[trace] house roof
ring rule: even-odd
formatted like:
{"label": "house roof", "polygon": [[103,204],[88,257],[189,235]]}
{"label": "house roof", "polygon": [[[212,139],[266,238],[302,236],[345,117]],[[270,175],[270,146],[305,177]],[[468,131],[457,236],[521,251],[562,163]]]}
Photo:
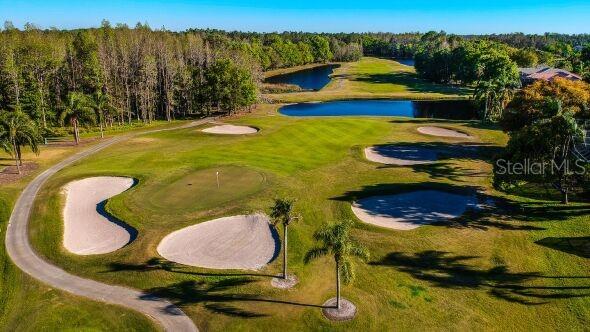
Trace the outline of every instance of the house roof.
{"label": "house roof", "polygon": [[544,80],[548,81],[552,80],[557,77],[561,77],[567,79],[575,81],[583,79],[580,76],[563,69],[547,67],[548,66],[541,66],[534,68],[519,68],[519,70],[523,79],[534,80]]}

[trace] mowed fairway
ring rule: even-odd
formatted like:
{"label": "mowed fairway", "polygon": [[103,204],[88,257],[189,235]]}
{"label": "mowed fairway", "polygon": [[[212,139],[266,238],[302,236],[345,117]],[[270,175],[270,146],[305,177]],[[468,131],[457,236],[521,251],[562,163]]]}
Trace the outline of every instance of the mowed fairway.
{"label": "mowed fairway", "polygon": [[414,100],[453,99],[467,98],[469,94],[469,89],[446,85],[430,83],[417,77],[414,67],[406,66],[394,60],[365,57],[358,62],[346,63],[335,69],[330,83],[318,92],[302,92],[275,94],[267,95],[270,99],[283,102],[323,101],[341,99],[389,98]]}
{"label": "mowed fairway", "polygon": [[[395,330],[400,329],[443,330],[551,330],[555,329],[582,330],[590,323],[590,294],[589,264],[587,258],[534,243],[549,237],[588,237],[590,206],[577,203],[565,206],[515,197],[504,197],[491,189],[489,159],[507,139],[499,130],[481,127],[476,123],[449,122],[443,125],[473,135],[481,145],[479,152],[427,165],[392,167],[365,161],[363,149],[374,144],[397,143],[407,145],[437,142],[440,147],[450,148],[457,140],[421,135],[416,128],[436,124],[428,121],[387,118],[292,118],[276,115],[276,106],[266,105],[232,123],[261,128],[258,134],[250,136],[220,137],[204,134],[197,128],[146,135],[112,147],[56,175],[41,192],[34,210],[30,233],[33,244],[47,258],[71,272],[109,283],[127,285],[166,297],[180,306],[202,330],[289,330]],[[290,226],[289,269],[299,277],[300,283],[291,291],[270,288],[270,275],[280,273],[280,259],[258,272],[210,270],[173,264],[158,256],[156,248],[161,239],[171,232],[199,222],[232,215],[268,211],[274,197],[293,197],[302,220]],[[92,257],[78,257],[69,254],[62,248],[61,187],[73,179],[97,175],[129,176],[139,180],[138,185],[109,201],[105,209],[138,230],[139,235],[133,243],[113,253]],[[451,224],[426,225],[412,231],[396,231],[360,223],[352,213],[351,202],[360,198],[422,189],[454,190],[478,190],[501,201],[498,208],[468,215]],[[353,321],[338,323],[327,322],[318,307],[335,294],[333,263],[328,257],[305,266],[303,256],[314,244],[312,234],[325,222],[342,218],[357,220],[354,234],[372,253],[369,263],[358,262],[356,280],[343,288],[343,295],[358,306],[358,315]],[[234,193],[225,192],[224,173],[229,173],[238,184]],[[220,169],[221,189],[212,177]]]}

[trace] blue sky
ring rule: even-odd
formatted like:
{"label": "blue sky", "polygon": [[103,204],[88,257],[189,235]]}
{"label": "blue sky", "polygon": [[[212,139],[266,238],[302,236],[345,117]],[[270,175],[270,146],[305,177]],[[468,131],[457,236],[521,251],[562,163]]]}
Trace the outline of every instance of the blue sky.
{"label": "blue sky", "polygon": [[128,1],[98,0],[91,1],[83,0],[44,0],[0,0],[0,21],[11,20],[18,28],[28,21],[44,27],[74,28],[98,26],[103,18],[115,23],[119,22],[133,25],[139,21],[149,23],[152,28],[165,27],[172,30],[183,30],[191,27],[251,31],[281,31],[288,30],[322,32],[349,32],[380,31],[397,32],[443,30],[451,33],[468,34],[516,32],[535,33],[553,32],[570,33],[590,33],[590,1],[498,0],[483,0],[461,1],[452,0],[362,1],[335,0],[323,1],[293,0],[289,1],[197,0],[134,0]]}

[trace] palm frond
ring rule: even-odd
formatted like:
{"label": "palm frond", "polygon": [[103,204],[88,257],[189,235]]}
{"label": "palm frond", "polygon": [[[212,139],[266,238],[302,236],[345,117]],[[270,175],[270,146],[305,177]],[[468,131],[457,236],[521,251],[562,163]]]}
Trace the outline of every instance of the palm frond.
{"label": "palm frond", "polygon": [[306,264],[313,260],[314,260],[320,257],[325,256],[329,253],[329,248],[325,247],[316,247],[311,249],[305,254],[304,261]]}
{"label": "palm frond", "polygon": [[365,247],[355,242],[350,233],[355,221],[351,220],[344,220],[323,227],[314,233],[314,238],[318,241],[322,243],[322,247],[313,249],[309,251],[305,258],[306,262],[321,255],[332,254],[337,264],[340,264],[341,271],[340,272],[346,283],[349,282],[354,278],[353,264],[350,258],[352,256],[358,257],[364,260],[369,259],[369,252]]}
{"label": "palm frond", "polygon": [[365,261],[366,261],[370,259],[370,254],[367,248],[355,242],[351,242],[349,249],[350,254],[354,256],[358,257]]}
{"label": "palm frond", "polygon": [[340,269],[340,275],[341,277],[343,282],[347,284],[352,282],[353,279],[354,281],[355,273],[354,266],[350,259],[346,258],[341,262]]}
{"label": "palm frond", "polygon": [[282,198],[277,198],[274,200],[274,204],[271,208],[270,216],[272,220],[274,225],[281,223],[288,225],[292,221],[299,219],[292,214],[293,207],[294,203],[294,200]]}

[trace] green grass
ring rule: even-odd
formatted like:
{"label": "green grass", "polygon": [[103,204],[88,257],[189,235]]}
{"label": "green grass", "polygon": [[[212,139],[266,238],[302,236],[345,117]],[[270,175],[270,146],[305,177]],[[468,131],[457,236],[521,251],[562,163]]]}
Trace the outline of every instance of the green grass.
{"label": "green grass", "polygon": [[[0,304],[0,330],[11,331],[62,331],[66,330],[103,331],[107,330],[124,331],[141,331],[156,330],[156,326],[149,319],[138,313],[119,307],[91,301],[49,287],[39,282],[20,271],[10,260],[6,253],[4,244],[7,224],[13,206],[18,196],[24,187],[31,179],[49,166],[82,149],[88,148],[88,144],[95,144],[91,142],[79,147],[42,147],[42,152],[40,156],[35,156],[29,152],[25,154],[25,162],[36,162],[39,167],[32,173],[15,182],[2,184],[0,188]],[[0,153],[0,169],[14,163],[7,155]]]}
{"label": "green grass", "polygon": [[[213,208],[235,200],[243,199],[263,189],[266,181],[264,174],[243,167],[229,166],[223,166],[188,172],[182,172],[178,175],[174,174],[158,180],[148,179],[146,185],[139,186],[138,194],[133,197],[148,197],[148,200],[134,203],[155,211],[161,211],[173,207],[170,212],[174,214],[189,212]],[[217,174],[219,179],[219,188],[217,181]]]}
{"label": "green grass", "polygon": [[338,64],[336,63],[314,63],[312,64],[302,65],[298,66],[282,68],[275,69],[267,71],[264,72],[264,77],[266,78],[274,76],[282,75],[299,71],[312,68],[323,66],[330,64]]}
{"label": "green grass", "polygon": [[[590,322],[588,258],[534,243],[548,237],[588,237],[590,223],[588,204],[576,203],[565,208],[555,203],[502,195],[491,189],[489,158],[507,139],[498,129],[467,122],[438,123],[476,136],[483,146],[480,155],[448,160],[429,167],[386,167],[365,161],[362,156],[363,146],[391,142],[456,144],[452,139],[440,139],[419,134],[415,128],[430,121],[387,118],[293,118],[276,115],[274,107],[266,105],[256,112],[232,122],[251,125],[261,129],[258,134],[238,137],[205,135],[195,128],[143,136],[115,146],[56,175],[41,192],[36,206],[30,235],[35,247],[49,259],[67,270],[105,282],[136,287],[165,296],[180,305],[203,330],[286,330],[447,330],[584,330]],[[359,313],[352,322],[328,323],[316,306],[334,295],[333,263],[328,257],[305,266],[303,255],[314,243],[311,235],[325,222],[343,218],[355,218],[350,209],[350,201],[357,197],[421,188],[439,188],[445,190],[478,189],[510,206],[494,212],[468,215],[456,224],[445,226],[427,226],[411,231],[394,231],[357,223],[353,234],[371,251],[372,257],[369,263],[357,262],[357,280],[343,288],[343,295],[357,304]],[[274,262],[256,275],[158,263],[156,248],[160,240],[171,231],[203,221],[244,212],[267,211],[276,196],[297,198],[296,206],[303,219],[290,228],[289,264],[292,272],[299,276],[300,284],[290,292],[272,289],[267,274],[280,273],[280,262]],[[62,246],[61,187],[71,180],[92,175],[124,175],[139,179],[139,185],[107,202],[107,210],[139,230],[139,236],[133,243],[111,254],[81,257],[67,253]],[[228,198],[223,204],[182,205],[186,212],[174,213],[175,204],[152,205],[154,193],[168,187],[186,191],[182,181],[200,181],[212,187],[210,170],[226,167],[264,174],[267,179],[263,188]],[[192,201],[209,200],[210,190],[196,190]],[[172,199],[185,200],[188,191]],[[175,176],[184,180],[170,181]]]}
{"label": "green grass", "polygon": [[[232,121],[262,129],[257,135],[237,136],[205,135],[195,128],[140,136],[114,146],[55,175],[42,190],[34,208],[30,236],[34,246],[44,257],[73,273],[104,282],[135,287],[167,297],[184,309],[202,330],[289,330],[585,330],[590,323],[589,264],[579,246],[587,245],[590,208],[586,202],[563,207],[555,202],[535,199],[522,192],[522,197],[497,193],[490,187],[491,158],[506,142],[506,136],[495,127],[469,122],[452,122],[388,118],[293,118],[276,115],[276,106],[262,105],[256,112]],[[454,225],[428,226],[405,232],[384,229],[357,222],[353,233],[373,254],[369,263],[357,262],[357,280],[343,288],[343,295],[357,304],[359,313],[353,322],[329,323],[316,306],[334,295],[333,263],[328,257],[305,266],[303,256],[314,243],[311,235],[325,222],[343,218],[354,218],[349,203],[358,197],[420,189],[434,188],[451,191],[479,190],[499,201],[499,210],[466,215]],[[279,260],[257,273],[210,270],[170,264],[159,257],[155,249],[162,238],[170,232],[195,223],[239,213],[267,211],[275,196],[297,198],[296,209],[304,218],[290,227],[289,266],[301,281],[291,292],[272,289],[267,275],[281,272]],[[54,291],[20,273],[0,248],[1,281],[0,286],[0,328],[7,330],[154,330],[150,321],[135,313]],[[138,185],[108,201],[107,210],[140,231],[134,242],[110,254],[84,257],[69,254],[62,246],[63,231],[61,187],[73,179],[97,175],[129,176],[138,180]],[[346,64],[335,71],[335,79],[322,91],[268,96],[276,100],[292,102],[349,98],[449,99],[465,98],[469,91],[418,80],[412,69],[390,60],[364,58],[359,62]],[[478,155],[466,155],[427,166],[387,167],[366,161],[362,154],[364,146],[386,143],[451,145],[458,141],[422,135],[415,130],[418,126],[432,123],[475,135],[482,146]],[[11,207],[30,176],[0,189],[0,220],[4,231]],[[77,150],[72,148],[44,149],[36,173]],[[238,188],[235,192],[216,188],[212,171],[221,170],[221,180]]]}
{"label": "green grass", "polygon": [[366,57],[357,62],[343,64],[340,68],[335,69],[332,80],[328,85],[318,92],[297,92],[266,95],[272,100],[282,102],[323,101],[341,99],[393,98],[418,100],[431,99],[461,99],[469,96],[471,90],[450,85],[434,84],[418,78],[413,67],[405,66],[393,60]]}

